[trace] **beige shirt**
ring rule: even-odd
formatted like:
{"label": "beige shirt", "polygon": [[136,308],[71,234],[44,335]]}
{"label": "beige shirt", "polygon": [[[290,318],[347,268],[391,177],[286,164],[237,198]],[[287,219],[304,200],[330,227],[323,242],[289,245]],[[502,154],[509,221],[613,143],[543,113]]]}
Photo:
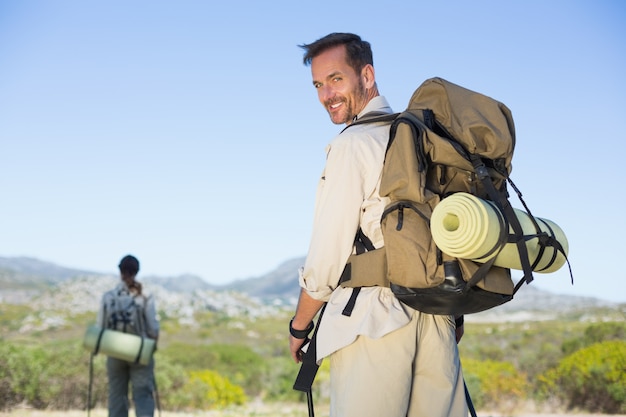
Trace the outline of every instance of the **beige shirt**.
{"label": "beige shirt", "polygon": [[[338,282],[349,255],[353,253],[353,244],[359,225],[377,248],[384,245],[379,219],[389,199],[379,196],[380,181],[389,132],[389,123],[369,123],[350,127],[333,139],[326,149],[327,157],[326,165],[317,189],[312,237],[304,267],[300,269],[299,283],[313,299],[328,301],[317,336],[317,354],[318,360],[352,343],[359,334],[374,338],[378,338],[405,325],[410,321],[411,311],[397,300],[388,288],[374,287],[362,288],[351,316],[343,316],[342,312],[352,293],[352,289],[338,287]],[[392,112],[385,98],[379,95],[371,100],[358,117],[373,111]]]}

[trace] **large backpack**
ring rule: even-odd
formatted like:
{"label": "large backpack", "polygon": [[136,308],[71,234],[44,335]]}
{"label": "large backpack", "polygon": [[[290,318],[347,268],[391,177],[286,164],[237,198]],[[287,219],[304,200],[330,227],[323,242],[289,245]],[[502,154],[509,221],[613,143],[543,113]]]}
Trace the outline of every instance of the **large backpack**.
{"label": "large backpack", "polygon": [[[510,110],[502,103],[439,78],[432,78],[424,82],[414,93],[406,110],[402,113],[389,115],[369,114],[347,127],[360,123],[390,122],[390,136],[381,178],[380,195],[391,199],[380,220],[385,246],[376,250],[360,229],[355,239],[356,254],[349,257],[339,285],[354,288],[353,295],[344,312],[350,314],[361,286],[388,286],[403,303],[426,313],[458,315],[479,312],[508,302],[524,282],[530,283],[541,259],[550,264],[567,259],[567,243],[558,241],[553,233],[547,232],[530,213],[519,192],[509,177],[515,144],[515,128]],[[445,198],[461,191],[490,202],[502,215],[504,232],[492,250],[496,254],[508,244],[516,245],[523,276],[517,284],[513,283],[509,268],[494,265],[495,256],[484,262],[450,256],[437,247],[431,234],[430,221],[434,209]],[[507,183],[511,184],[525,208],[534,230],[530,233],[524,231],[508,198]],[[529,259],[527,244],[530,240],[540,248],[534,259]]]}
{"label": "large backpack", "polygon": [[104,313],[104,328],[141,336],[146,336],[146,328],[143,307],[135,295],[122,288],[116,288],[110,292],[109,296],[105,298]]}

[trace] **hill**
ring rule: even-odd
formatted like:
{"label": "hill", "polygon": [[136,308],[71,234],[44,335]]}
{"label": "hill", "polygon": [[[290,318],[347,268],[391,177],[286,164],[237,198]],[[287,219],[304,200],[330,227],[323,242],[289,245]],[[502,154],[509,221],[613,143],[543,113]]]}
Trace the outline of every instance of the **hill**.
{"label": "hill", "polygon": [[[221,286],[212,286],[200,277],[193,275],[170,277],[147,276],[142,278],[147,288],[157,298],[159,307],[166,315],[185,321],[192,321],[195,313],[199,311],[217,311],[232,315],[265,316],[275,314],[284,309],[294,309],[299,291],[297,271],[304,261],[303,257],[288,260],[269,273]],[[119,277],[95,272],[72,269],[31,258],[21,257],[17,258],[0,258],[0,303],[13,304],[29,303],[36,310],[56,317],[52,320],[33,320],[45,328],[45,322],[57,323],[75,315],[91,312],[103,293],[117,284]],[[486,312],[471,315],[467,320],[481,322],[549,320],[568,315],[582,317],[591,310],[619,310],[618,304],[590,297],[565,296],[540,290],[531,285],[522,287],[513,301]]]}

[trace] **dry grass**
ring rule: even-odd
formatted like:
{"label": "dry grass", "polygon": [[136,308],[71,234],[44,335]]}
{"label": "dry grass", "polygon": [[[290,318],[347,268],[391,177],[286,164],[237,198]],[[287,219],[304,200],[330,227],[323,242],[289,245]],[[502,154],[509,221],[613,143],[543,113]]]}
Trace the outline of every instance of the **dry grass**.
{"label": "dry grass", "polygon": [[[155,417],[308,417],[308,411],[305,404],[256,404],[243,407],[233,408],[225,410],[221,410],[190,412],[186,413],[182,412],[172,412],[164,411],[155,413]],[[0,417],[87,417],[87,411],[53,411],[26,409],[16,409],[10,412],[0,412]],[[510,416],[501,414],[477,411],[478,417],[626,417],[625,415],[580,414],[576,413],[568,414],[547,414],[517,413]],[[102,409],[95,409],[89,413],[89,417],[107,417],[107,411]],[[315,411],[316,416],[328,416],[328,408],[323,406],[316,406]],[[134,417],[134,410],[130,410],[129,416]]]}
{"label": "dry grass", "polygon": [[[306,403],[298,404],[260,404],[249,404],[244,407],[237,407],[220,410],[189,412],[173,412],[167,411],[155,412],[155,417],[308,417],[308,412]],[[52,411],[28,409],[15,409],[9,412],[0,412],[0,417],[87,417],[87,411]],[[90,410],[89,417],[108,417],[107,411],[103,409]],[[315,411],[316,415],[328,415],[328,410],[323,405],[317,406],[316,404]],[[134,417],[134,410],[130,410],[129,416]]]}

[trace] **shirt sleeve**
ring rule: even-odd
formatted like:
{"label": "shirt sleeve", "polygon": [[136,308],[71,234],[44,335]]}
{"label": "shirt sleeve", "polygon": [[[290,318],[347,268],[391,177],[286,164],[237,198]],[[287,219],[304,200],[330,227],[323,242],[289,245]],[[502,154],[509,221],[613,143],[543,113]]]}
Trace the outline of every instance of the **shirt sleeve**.
{"label": "shirt sleeve", "polygon": [[101,297],[100,304],[97,314],[96,321],[97,325],[102,328],[106,328],[105,322],[105,313],[106,297],[106,293]]}
{"label": "shirt sleeve", "polygon": [[146,333],[149,338],[157,339],[159,335],[159,330],[160,326],[157,318],[155,301],[153,296],[148,296],[145,300],[145,305],[144,307],[146,323]]}
{"label": "shirt sleeve", "polygon": [[325,301],[337,286],[348,257],[352,253],[355,236],[359,226],[362,205],[368,188],[375,187],[380,174],[381,162],[377,161],[376,153],[372,153],[368,144],[374,140],[366,134],[344,134],[337,137],[327,149],[327,159],[325,169],[318,186],[311,241],[304,267],[300,271],[299,280],[300,284],[312,298]]}

